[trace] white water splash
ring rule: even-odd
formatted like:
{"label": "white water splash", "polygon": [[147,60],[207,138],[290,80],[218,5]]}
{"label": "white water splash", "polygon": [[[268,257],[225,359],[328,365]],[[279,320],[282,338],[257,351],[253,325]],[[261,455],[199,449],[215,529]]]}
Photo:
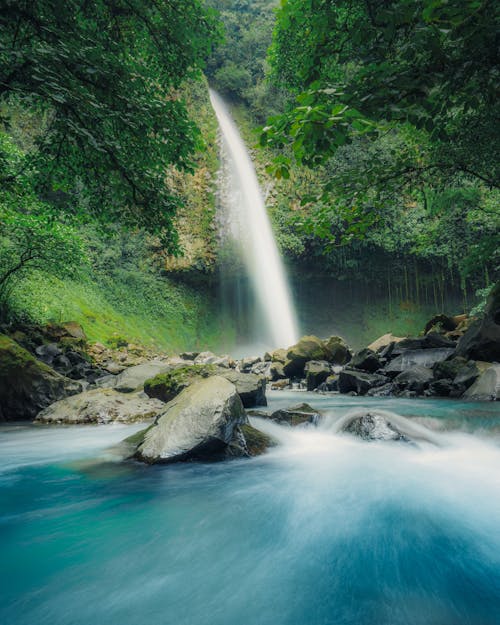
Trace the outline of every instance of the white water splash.
{"label": "white water splash", "polygon": [[224,102],[218,94],[210,89],[210,99],[218,120],[222,136],[224,150],[229,160],[225,183],[225,198],[229,215],[228,232],[239,245],[255,294],[264,314],[264,320],[272,347],[288,347],[298,340],[297,322],[283,264],[279,254],[253,164],[249,154],[234,122]]}

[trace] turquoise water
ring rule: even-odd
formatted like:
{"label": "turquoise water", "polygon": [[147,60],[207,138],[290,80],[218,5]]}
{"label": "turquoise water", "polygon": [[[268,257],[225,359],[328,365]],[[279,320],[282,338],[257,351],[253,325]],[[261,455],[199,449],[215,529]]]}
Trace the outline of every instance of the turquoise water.
{"label": "turquoise water", "polygon": [[[161,468],[119,463],[106,449],[134,431],[138,426],[63,427],[7,426],[0,428],[0,588],[0,624],[5,625],[435,625],[498,625],[500,617],[500,408],[494,404],[469,404],[452,401],[388,400],[323,396],[301,393],[271,393],[271,408],[307,400],[331,415],[323,429],[292,430],[263,425],[280,435],[281,444],[260,458],[220,464],[188,464]],[[351,408],[377,406],[419,420],[438,432],[442,446],[365,443],[332,433],[328,425]]]}

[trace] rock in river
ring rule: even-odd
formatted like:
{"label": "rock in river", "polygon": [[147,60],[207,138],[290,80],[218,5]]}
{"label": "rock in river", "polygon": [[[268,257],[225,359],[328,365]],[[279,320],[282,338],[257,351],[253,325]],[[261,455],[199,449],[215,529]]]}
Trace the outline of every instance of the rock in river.
{"label": "rock in river", "polygon": [[226,449],[233,439],[234,432],[236,427],[247,423],[247,418],[240,398],[233,383],[219,376],[214,376],[198,381],[182,391],[179,395],[165,406],[164,411],[157,419],[155,424],[145,432],[144,439],[138,447],[136,455],[140,460],[149,463],[165,463],[193,459],[213,459],[219,456],[223,456]]}
{"label": "rock in river", "polygon": [[56,373],[52,368],[37,359],[11,339],[0,334],[0,420],[11,420],[32,419],[43,409],[53,402],[82,390],[81,384]]}
{"label": "rock in river", "polygon": [[149,398],[139,393],[121,393],[109,388],[100,389],[98,388],[65,398],[52,404],[37,415],[36,421],[46,423],[93,423],[102,424],[114,422],[132,423],[154,418],[165,409],[165,404],[158,400]]}

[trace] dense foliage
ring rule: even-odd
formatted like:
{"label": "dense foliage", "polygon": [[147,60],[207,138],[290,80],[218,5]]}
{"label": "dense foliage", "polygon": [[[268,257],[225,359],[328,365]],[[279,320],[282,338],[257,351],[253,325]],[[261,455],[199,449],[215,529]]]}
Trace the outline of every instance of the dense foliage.
{"label": "dense foliage", "polygon": [[194,75],[218,36],[218,22],[199,0],[102,0],[95,2],[72,0],[65,2],[18,0],[1,0],[0,5],[0,94],[3,104],[4,125],[9,128],[9,105],[18,105],[38,114],[38,132],[32,149],[19,170],[1,179],[3,184],[10,182],[26,170],[31,171],[35,191],[49,200],[56,193],[59,209],[95,215],[108,222],[118,220],[125,225],[140,225],[163,236],[164,241],[174,250],[176,241],[172,220],[179,201],[166,184],[166,172],[170,166],[191,170],[193,164],[192,155],[199,142],[199,135],[177,90],[185,78]]}

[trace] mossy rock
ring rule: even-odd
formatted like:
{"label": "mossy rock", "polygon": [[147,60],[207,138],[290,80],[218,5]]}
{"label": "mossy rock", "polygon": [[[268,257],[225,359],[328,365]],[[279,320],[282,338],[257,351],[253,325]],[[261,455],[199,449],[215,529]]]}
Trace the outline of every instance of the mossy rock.
{"label": "mossy rock", "polygon": [[15,420],[32,419],[44,408],[63,397],[80,392],[82,389],[81,385],[57,373],[51,368],[31,355],[28,351],[6,336],[0,334],[0,420]]}
{"label": "mossy rock", "polygon": [[203,379],[217,374],[218,368],[214,365],[189,365],[191,366],[182,367],[172,370],[166,373],[160,374],[146,381],[144,385],[144,391],[149,397],[159,399],[165,402],[169,402],[183,390],[199,379]]}
{"label": "mossy rock", "polygon": [[250,456],[255,456],[260,455],[266,452],[268,448],[275,446],[278,443],[270,436],[248,424],[244,424],[239,426],[245,438],[247,449]]}

